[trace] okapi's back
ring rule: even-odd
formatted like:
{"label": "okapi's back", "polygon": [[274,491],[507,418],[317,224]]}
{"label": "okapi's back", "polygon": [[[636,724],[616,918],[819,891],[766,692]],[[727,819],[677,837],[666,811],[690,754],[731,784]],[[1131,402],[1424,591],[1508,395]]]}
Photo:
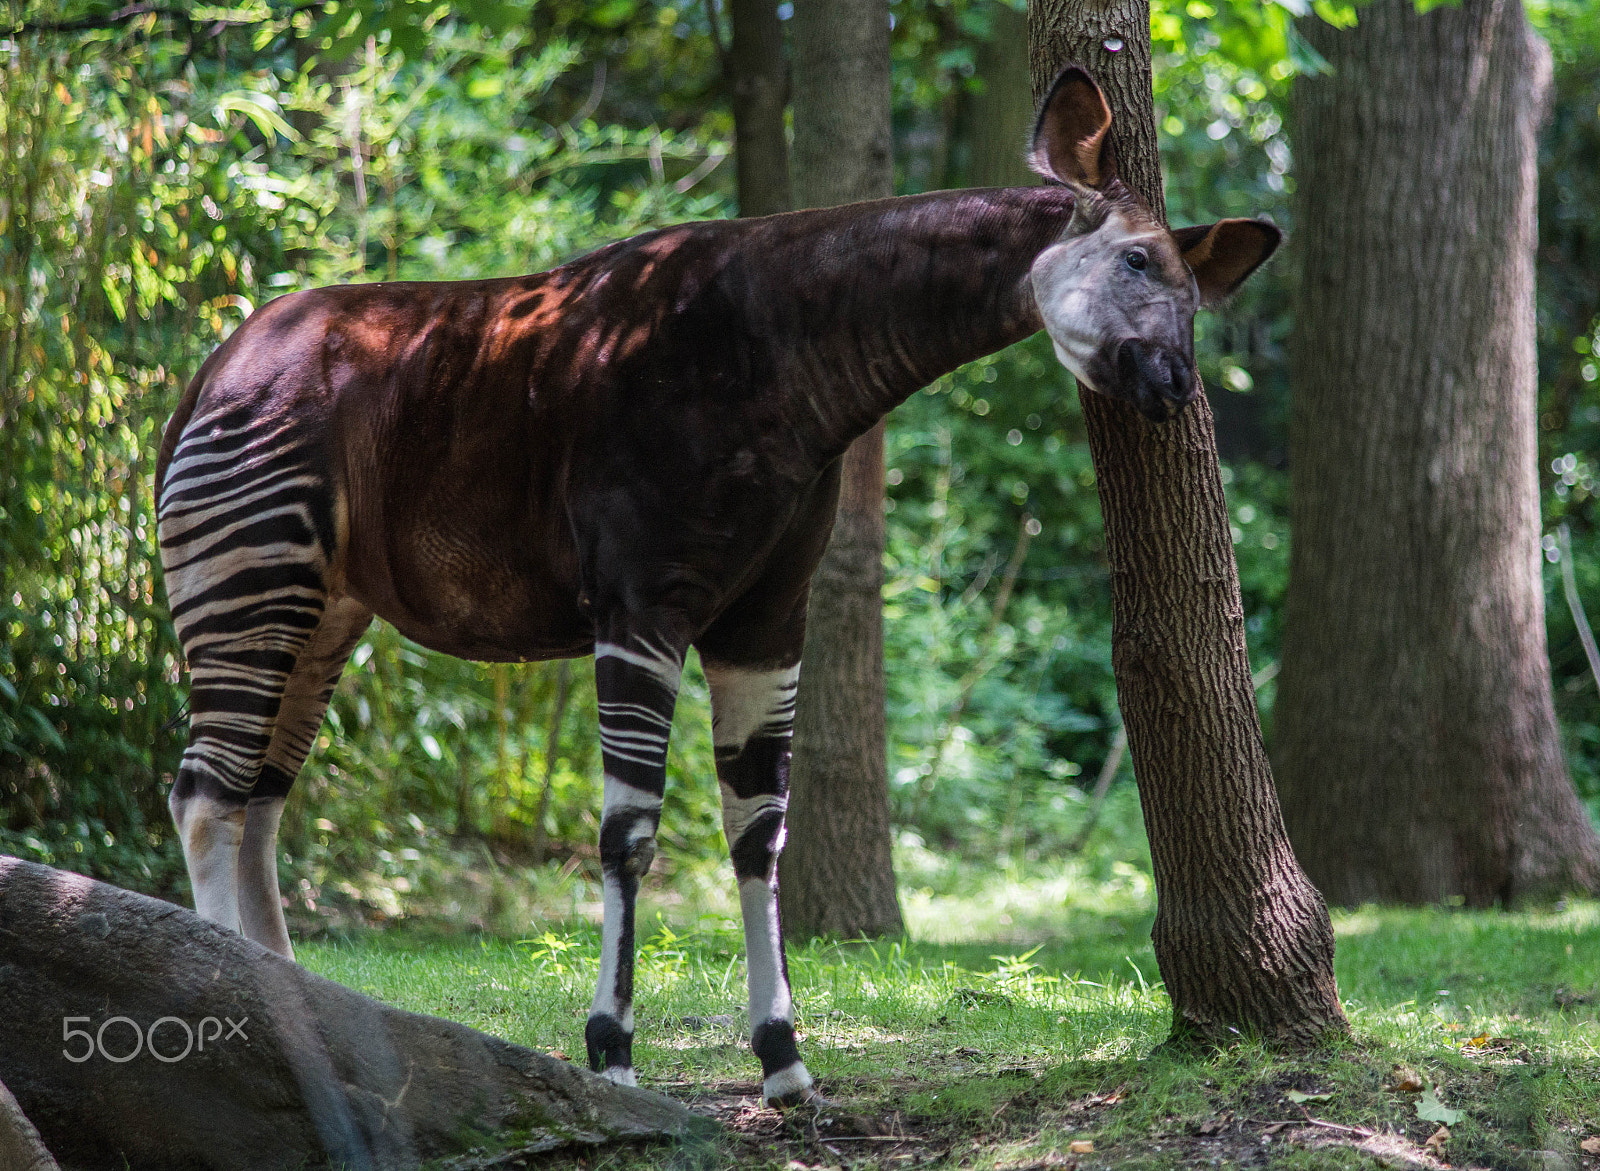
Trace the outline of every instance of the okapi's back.
{"label": "okapi's back", "polygon": [[168,481],[188,464],[203,468],[228,455],[234,489],[255,470],[270,477],[293,463],[306,529],[320,547],[322,580],[329,592],[353,596],[421,643],[480,660],[584,653],[593,637],[576,610],[578,564],[565,512],[571,451],[611,412],[605,371],[650,335],[654,314],[604,313],[574,308],[604,290],[611,268],[582,262],[550,273],[491,281],[354,285],[306,291],[275,300],[250,317],[200,369],[167,429],[157,470],[161,511],[207,496],[215,475],[174,491]]}

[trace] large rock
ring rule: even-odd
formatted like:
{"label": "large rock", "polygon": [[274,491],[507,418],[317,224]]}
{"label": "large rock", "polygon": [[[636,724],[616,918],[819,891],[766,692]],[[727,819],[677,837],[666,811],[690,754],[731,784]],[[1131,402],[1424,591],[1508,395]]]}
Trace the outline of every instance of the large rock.
{"label": "large rock", "polygon": [[567,1145],[686,1135],[708,1125],[662,1095],[612,1084],[558,1060],[438,1018],[399,1011],[326,980],[181,908],[80,876],[0,855],[0,1077],[65,1169],[270,1169],[335,1164],[355,1168],[404,1168],[483,1145],[532,1151]]}
{"label": "large rock", "polygon": [[4,1084],[0,1081],[0,1171],[59,1171],[58,1165],[43,1144],[37,1131],[23,1113],[19,1105]]}

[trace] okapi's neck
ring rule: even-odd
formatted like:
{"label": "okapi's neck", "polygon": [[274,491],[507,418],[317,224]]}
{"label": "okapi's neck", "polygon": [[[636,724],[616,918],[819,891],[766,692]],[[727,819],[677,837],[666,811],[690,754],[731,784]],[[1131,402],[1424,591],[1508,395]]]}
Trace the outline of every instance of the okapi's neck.
{"label": "okapi's neck", "polygon": [[791,292],[793,311],[779,316],[773,340],[789,357],[786,382],[793,397],[791,419],[820,454],[834,456],[915,391],[965,363],[1027,337],[1042,327],[1027,274],[1036,256],[1064,233],[1072,214],[1073,196],[1061,186],[946,192],[779,217],[768,223],[798,228],[769,253],[770,270]]}

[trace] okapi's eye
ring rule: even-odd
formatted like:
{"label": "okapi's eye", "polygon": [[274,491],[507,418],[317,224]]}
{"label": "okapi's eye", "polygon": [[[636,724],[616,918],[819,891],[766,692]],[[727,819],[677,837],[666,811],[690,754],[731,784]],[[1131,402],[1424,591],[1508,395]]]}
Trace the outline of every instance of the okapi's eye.
{"label": "okapi's eye", "polygon": [[1128,267],[1136,271],[1141,271],[1145,269],[1148,261],[1147,253],[1142,249],[1135,248],[1125,255],[1125,262]]}

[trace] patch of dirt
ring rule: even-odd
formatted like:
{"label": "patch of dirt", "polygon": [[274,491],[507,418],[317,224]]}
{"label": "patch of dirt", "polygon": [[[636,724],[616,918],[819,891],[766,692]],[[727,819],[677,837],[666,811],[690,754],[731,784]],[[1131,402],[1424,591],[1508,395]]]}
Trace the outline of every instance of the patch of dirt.
{"label": "patch of dirt", "polygon": [[[1123,1166],[1188,1168],[1230,1165],[1245,1168],[1277,1166],[1290,1150],[1353,1147],[1394,1171],[1446,1171],[1453,1163],[1423,1145],[1427,1138],[1320,1121],[1304,1110],[1284,1107],[1283,1088],[1311,1094],[1323,1090],[1313,1079],[1291,1078],[1275,1092],[1265,1090],[1247,1103],[1248,1117],[1223,1109],[1216,1117],[1185,1125],[1172,1119],[1172,1131],[1071,1153],[1067,1137],[1041,1151],[1038,1138],[1044,1133],[1087,1134],[1104,1128],[1125,1099],[1120,1091],[1052,1101],[1029,1085],[1001,1101],[987,1122],[918,1116],[904,1112],[855,1113],[863,1099],[889,1102],[926,1088],[926,1082],[822,1086],[834,1103],[826,1108],[779,1111],[761,1106],[757,1082],[658,1084],[659,1088],[726,1127],[725,1149],[732,1166],[771,1166],[796,1171],[827,1168],[965,1166],[987,1155],[1001,1171],[1108,1171]],[[1023,1147],[1017,1157],[1005,1157],[1004,1149]]]}

